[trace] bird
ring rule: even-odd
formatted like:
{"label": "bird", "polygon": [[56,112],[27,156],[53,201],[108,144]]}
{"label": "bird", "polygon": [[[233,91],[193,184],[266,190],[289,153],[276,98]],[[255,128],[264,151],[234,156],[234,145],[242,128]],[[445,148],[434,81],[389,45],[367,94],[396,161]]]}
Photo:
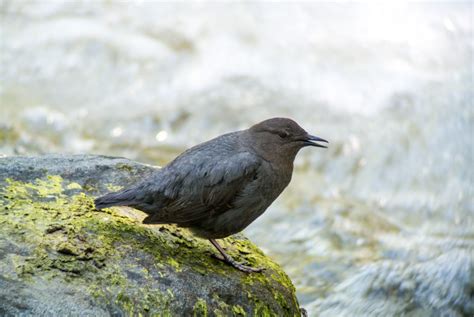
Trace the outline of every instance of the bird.
{"label": "bird", "polygon": [[143,224],[172,224],[189,229],[195,236],[209,240],[222,256],[221,260],[241,271],[248,273],[262,271],[264,268],[254,268],[238,262],[226,253],[216,239],[221,239],[240,232],[265,212],[265,211],[290,183],[293,171],[294,160],[300,149],[310,147],[328,148],[323,143],[330,143],[326,140],[309,134],[292,119],[276,117],[263,121],[243,130],[227,133],[188,149],[147,178],[125,189],[107,194],[94,200],[97,210],[114,206],[128,206],[145,212],[148,216],[143,220]]}

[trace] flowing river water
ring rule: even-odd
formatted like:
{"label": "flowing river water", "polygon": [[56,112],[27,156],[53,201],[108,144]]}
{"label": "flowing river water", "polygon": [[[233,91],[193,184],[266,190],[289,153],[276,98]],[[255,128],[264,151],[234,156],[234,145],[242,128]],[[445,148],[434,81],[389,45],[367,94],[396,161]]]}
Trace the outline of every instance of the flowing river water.
{"label": "flowing river water", "polygon": [[263,119],[276,116],[292,117],[311,133],[330,140],[330,149],[304,149],[298,156],[292,183],[266,213],[244,231],[252,240],[283,266],[295,283],[300,301],[311,315],[403,314],[444,314],[455,316],[473,314],[474,262],[474,203],[473,10],[471,2],[327,3],[228,3],[206,2],[178,3],[93,1],[4,1],[0,2],[0,155],[26,155],[52,152],[91,153],[123,156],[156,165],[163,165],[186,148],[223,133],[244,128]]}

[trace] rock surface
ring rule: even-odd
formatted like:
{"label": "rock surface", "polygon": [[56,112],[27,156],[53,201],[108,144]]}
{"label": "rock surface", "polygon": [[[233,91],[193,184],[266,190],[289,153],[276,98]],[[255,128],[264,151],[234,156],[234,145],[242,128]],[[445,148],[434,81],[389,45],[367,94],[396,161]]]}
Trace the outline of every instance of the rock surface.
{"label": "rock surface", "polygon": [[127,315],[192,316],[274,316],[297,316],[301,314],[292,283],[282,269],[245,238],[240,236],[224,239],[223,244],[234,258],[253,266],[262,266],[267,269],[261,274],[245,274],[211,257],[215,252],[207,241],[195,238],[186,230],[170,226],[146,226],[139,223],[144,214],[128,208],[113,208],[98,212],[93,205],[94,197],[130,184],[153,172],[154,168],[120,158],[97,156],[78,156],[48,155],[39,157],[7,157],[0,160],[0,315],[64,315],[123,316]]}
{"label": "rock surface", "polygon": [[474,300],[473,296],[474,284],[473,253],[463,250],[454,250],[433,260],[411,265],[405,262],[397,263],[386,261],[378,262],[362,267],[358,273],[337,286],[333,296],[323,299],[320,304],[319,315],[326,316],[474,316]]}

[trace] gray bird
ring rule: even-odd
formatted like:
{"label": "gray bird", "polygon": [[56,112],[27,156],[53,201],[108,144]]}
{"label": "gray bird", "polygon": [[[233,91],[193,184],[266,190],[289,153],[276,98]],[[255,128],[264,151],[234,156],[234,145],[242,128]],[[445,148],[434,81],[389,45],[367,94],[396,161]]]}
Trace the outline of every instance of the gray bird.
{"label": "gray bird", "polygon": [[126,189],[106,195],[95,200],[96,209],[100,209],[113,206],[129,206],[145,212],[149,215],[142,222],[146,224],[175,224],[181,227],[187,227],[198,237],[209,239],[221,254],[225,262],[244,272],[258,272],[263,269],[249,267],[237,262],[226,253],[216,240],[240,232],[261,215],[289,184],[292,175],[294,159],[299,150],[306,146],[327,147],[316,142],[329,142],[321,138],[310,135],[293,120],[285,118],[272,118],[259,123],[245,130],[228,133],[188,149],[167,165],[148,178]]}

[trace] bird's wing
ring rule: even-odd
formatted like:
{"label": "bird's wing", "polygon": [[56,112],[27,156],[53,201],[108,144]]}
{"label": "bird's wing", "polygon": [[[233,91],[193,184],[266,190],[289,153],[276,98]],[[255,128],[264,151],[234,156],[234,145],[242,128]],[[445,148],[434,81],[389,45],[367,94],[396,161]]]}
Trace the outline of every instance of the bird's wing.
{"label": "bird's wing", "polygon": [[216,153],[210,157],[199,157],[205,153],[196,152],[196,155],[186,155],[177,165],[170,164],[169,168],[159,177],[162,181],[154,191],[155,195],[153,200],[161,202],[159,207],[145,219],[144,223],[184,223],[206,218],[212,215],[221,213],[232,208],[234,202],[244,188],[256,178],[262,161],[254,154],[247,152],[241,152],[231,155],[224,153]]}

